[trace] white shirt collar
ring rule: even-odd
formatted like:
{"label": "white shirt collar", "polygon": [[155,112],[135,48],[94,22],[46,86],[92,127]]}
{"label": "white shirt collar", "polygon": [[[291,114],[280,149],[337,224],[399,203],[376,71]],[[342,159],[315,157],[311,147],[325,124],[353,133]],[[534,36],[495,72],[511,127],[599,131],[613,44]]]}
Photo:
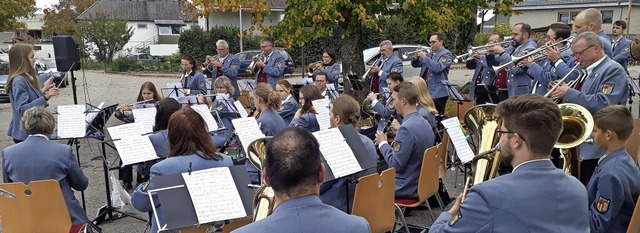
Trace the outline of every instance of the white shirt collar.
{"label": "white shirt collar", "polygon": [[592,73],[595,68],[596,67],[601,63],[602,63],[607,56],[606,55],[604,56],[600,59],[586,68],[587,73],[590,74]]}
{"label": "white shirt collar", "polygon": [[523,165],[528,163],[540,161],[548,160],[550,159],[532,159],[534,160],[529,160],[521,163],[513,168],[512,173],[516,171],[516,169]]}
{"label": "white shirt collar", "polygon": [[45,140],[49,140],[49,139],[46,135],[40,134],[31,134],[33,135],[29,135],[29,137],[33,136],[37,137],[41,137],[47,139]]}
{"label": "white shirt collar", "polygon": [[604,154],[598,161],[598,165],[600,165],[600,163],[604,158],[608,156],[608,154]]}
{"label": "white shirt collar", "polygon": [[283,103],[287,101],[291,98],[292,98],[292,96],[290,93],[284,100],[283,102],[282,100]]}

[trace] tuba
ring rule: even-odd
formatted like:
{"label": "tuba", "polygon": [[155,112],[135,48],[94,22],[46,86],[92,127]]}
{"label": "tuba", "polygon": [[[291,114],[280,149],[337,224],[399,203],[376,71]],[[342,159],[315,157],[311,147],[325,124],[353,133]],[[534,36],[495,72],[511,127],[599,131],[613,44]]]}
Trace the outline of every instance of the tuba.
{"label": "tuba", "polygon": [[[261,176],[261,185],[256,192],[254,197],[253,208],[253,222],[258,221],[265,218],[270,215],[275,207],[275,200],[274,202],[275,195],[274,190],[270,186],[266,185],[263,178]],[[257,168],[261,171],[264,167],[264,163],[266,155],[266,145],[272,137],[266,137],[257,139],[250,144],[248,148],[249,152],[247,153],[249,161]]]}
{"label": "tuba", "polygon": [[580,105],[569,103],[558,104],[562,116],[563,126],[558,142],[555,144],[555,148],[560,149],[560,153],[564,161],[562,170],[566,173],[578,178],[579,178],[579,161],[578,146],[589,138],[594,126],[594,121],[590,112],[585,108]]}
{"label": "tuba", "polygon": [[501,160],[499,149],[499,145],[496,145],[499,138],[495,137],[501,122],[497,113],[495,112],[496,108],[496,104],[484,104],[472,107],[465,113],[464,122],[470,130],[472,134],[472,140],[479,146],[478,150],[479,154],[475,156],[472,162],[472,169],[473,175],[468,177],[464,187],[462,199],[463,201],[470,188],[474,185],[493,178],[497,175],[498,170]]}

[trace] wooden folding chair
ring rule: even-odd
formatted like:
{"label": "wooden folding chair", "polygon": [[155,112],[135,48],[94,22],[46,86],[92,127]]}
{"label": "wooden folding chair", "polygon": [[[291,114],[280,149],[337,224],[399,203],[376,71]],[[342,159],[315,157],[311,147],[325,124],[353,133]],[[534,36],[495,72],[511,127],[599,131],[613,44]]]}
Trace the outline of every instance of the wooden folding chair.
{"label": "wooden folding chair", "polygon": [[474,102],[472,101],[466,102],[466,101],[459,103],[461,102],[456,101],[452,101],[453,104],[455,104],[454,107],[454,114],[459,120],[461,124],[464,124],[464,116],[468,109],[474,106]]}
{"label": "wooden folding chair", "polygon": [[629,233],[640,233],[640,195],[636,201],[636,205],[634,211],[632,215],[631,220],[626,232]]}
{"label": "wooden folding chair", "polygon": [[638,162],[638,153],[640,145],[640,119],[635,119],[634,122],[634,128],[630,136],[627,141],[626,146],[627,151],[634,161],[637,166]]}
{"label": "wooden folding chair", "polygon": [[369,222],[370,228],[372,233],[382,233],[387,232],[393,228],[395,222],[394,217],[395,178],[395,168],[392,167],[385,170],[379,175],[376,173],[359,178],[355,190],[352,210],[352,214],[363,217]]}
{"label": "wooden folding chair", "polygon": [[0,213],[3,232],[69,232],[72,225],[71,219],[59,184],[56,180],[43,180],[41,181],[34,181],[26,185],[20,182],[0,184],[0,188],[5,190],[15,195],[15,198],[0,196]]}
{"label": "wooden folding chair", "polygon": [[[438,179],[439,174],[438,169],[440,161],[436,145],[425,150],[420,172],[417,190],[418,194],[418,198],[414,199],[395,199],[397,214],[399,217],[406,232],[409,232],[407,223],[404,217],[403,208],[410,207],[417,207],[429,197],[437,193],[439,184]],[[427,205],[433,221],[435,219],[429,205]]]}

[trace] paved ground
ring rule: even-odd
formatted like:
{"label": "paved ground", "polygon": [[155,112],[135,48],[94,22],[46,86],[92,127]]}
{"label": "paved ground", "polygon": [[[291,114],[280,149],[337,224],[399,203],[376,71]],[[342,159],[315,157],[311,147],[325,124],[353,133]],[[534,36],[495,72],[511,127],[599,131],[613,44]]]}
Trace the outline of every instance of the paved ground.
{"label": "paved ground", "polygon": [[[98,71],[87,71],[83,72],[76,72],[79,103],[90,103],[95,105],[105,101],[107,105],[118,103],[133,102],[137,96],[139,86],[146,81],[151,81],[159,87],[165,86],[166,82],[174,82],[178,80],[177,75],[173,78],[169,75],[163,75],[163,77],[123,75],[106,74]],[[96,215],[97,209],[106,204],[105,185],[103,173],[102,162],[96,140],[90,139],[83,139],[80,143],[80,161],[83,170],[90,180],[89,188],[85,192],[87,213],[91,220]],[[143,232],[146,223],[132,218],[123,218],[111,222],[107,222],[100,225],[104,232]],[[444,182],[451,196],[456,196],[461,192],[461,188],[464,178],[462,174],[450,170],[445,177]],[[408,223],[424,226],[430,226],[433,221],[429,215],[428,210],[415,210],[408,218]],[[50,107],[73,104],[72,89],[68,87],[60,90],[60,95],[50,101]],[[10,103],[0,103],[0,119],[4,119],[0,123],[0,135],[6,135],[11,114]],[[461,85],[470,80],[473,71],[463,70],[451,70],[450,77],[453,83]],[[0,136],[0,148],[4,148],[14,143],[8,136]],[[147,219],[147,214],[131,209],[128,213]],[[640,67],[631,67],[632,76],[637,78],[640,71]],[[118,120],[112,118],[106,125],[110,126],[122,124]],[[638,99],[636,96],[633,113],[637,117],[638,111]],[[436,218],[443,209],[434,208],[433,213]],[[109,155],[112,159],[114,151],[107,149]],[[76,194],[80,199],[80,193]]]}

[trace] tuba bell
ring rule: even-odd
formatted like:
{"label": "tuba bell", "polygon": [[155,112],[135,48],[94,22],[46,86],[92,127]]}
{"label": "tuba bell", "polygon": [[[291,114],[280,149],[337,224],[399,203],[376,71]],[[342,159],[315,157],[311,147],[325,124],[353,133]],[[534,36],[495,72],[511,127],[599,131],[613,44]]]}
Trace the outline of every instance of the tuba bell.
{"label": "tuba bell", "polygon": [[[261,185],[256,192],[254,197],[253,208],[253,222],[258,221],[265,218],[270,215],[275,207],[275,194],[273,189],[265,183],[263,177],[261,177]],[[264,167],[264,163],[266,155],[266,145],[272,137],[266,137],[257,139],[250,143],[248,150],[248,158],[251,163],[258,169],[262,171]]]}
{"label": "tuba bell", "polygon": [[495,136],[501,122],[499,116],[495,111],[497,105],[493,104],[484,104],[471,107],[465,114],[464,121],[471,132],[473,141],[479,146],[477,152],[480,152],[474,158],[472,162],[472,167],[473,175],[468,177],[463,191],[462,199],[463,201],[470,188],[474,185],[485,181],[494,178],[497,174],[501,159],[499,148],[497,144],[499,138]]}
{"label": "tuba bell", "polygon": [[579,178],[579,150],[578,146],[589,138],[594,126],[594,121],[590,112],[585,108],[580,105],[569,103],[558,104],[562,116],[563,126],[558,142],[555,144],[555,148],[560,149],[560,153],[564,160],[562,170],[566,173],[578,178]]}

